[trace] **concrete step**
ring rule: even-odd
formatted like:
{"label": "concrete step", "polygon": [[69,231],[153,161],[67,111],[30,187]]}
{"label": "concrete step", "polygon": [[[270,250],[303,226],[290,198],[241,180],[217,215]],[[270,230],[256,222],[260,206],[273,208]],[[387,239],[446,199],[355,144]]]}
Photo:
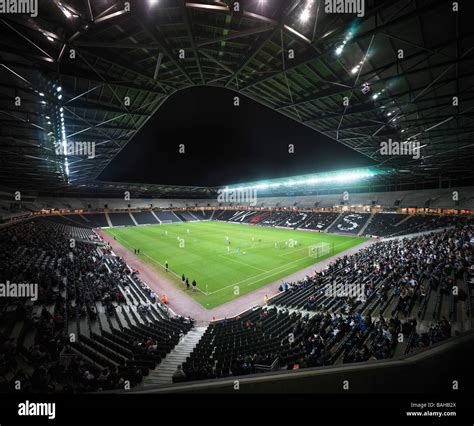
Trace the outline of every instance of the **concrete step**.
{"label": "concrete step", "polygon": [[189,331],[176,346],[155,369],[151,371],[145,379],[143,384],[144,386],[157,385],[172,384],[172,377],[178,366],[178,365],[182,365],[194,349],[205,332],[207,327],[196,327]]}

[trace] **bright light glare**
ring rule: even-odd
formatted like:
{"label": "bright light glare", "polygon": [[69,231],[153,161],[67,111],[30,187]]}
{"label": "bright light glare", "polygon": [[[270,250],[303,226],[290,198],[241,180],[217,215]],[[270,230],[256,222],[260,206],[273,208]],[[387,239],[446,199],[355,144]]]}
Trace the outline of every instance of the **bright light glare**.
{"label": "bright light glare", "polygon": [[363,169],[363,170],[357,169],[359,170],[344,171],[318,175],[298,178],[291,178],[277,182],[269,183],[268,182],[256,183],[245,186],[233,187],[229,188],[229,187],[224,188],[224,192],[233,191],[260,190],[273,189],[283,187],[312,186],[320,184],[343,183],[350,183],[375,176],[375,172]]}
{"label": "bright light glare", "polygon": [[310,17],[310,13],[308,9],[307,9],[303,10],[303,11],[300,16],[300,20],[303,22],[306,22],[309,18]]}
{"label": "bright light glare", "polygon": [[59,3],[58,2],[58,6],[65,16],[69,19],[73,17],[75,17],[63,4]]}

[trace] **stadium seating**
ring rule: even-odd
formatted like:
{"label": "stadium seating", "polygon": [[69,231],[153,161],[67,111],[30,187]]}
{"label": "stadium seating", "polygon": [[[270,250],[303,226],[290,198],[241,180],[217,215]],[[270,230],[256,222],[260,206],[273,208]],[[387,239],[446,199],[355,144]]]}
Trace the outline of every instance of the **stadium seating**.
{"label": "stadium seating", "polygon": [[91,213],[83,216],[95,227],[108,227],[109,225],[106,218],[104,213]]}
{"label": "stadium seating", "polygon": [[[25,392],[83,392],[124,387],[125,380],[134,386],[169,353],[179,340],[192,326],[192,322],[179,317],[170,317],[168,311],[156,301],[156,296],[122,260],[90,229],[76,227],[46,219],[34,219],[2,230],[0,237],[1,246],[0,275],[1,282],[36,283],[38,290],[37,300],[12,297],[0,299],[0,338],[2,379],[0,389],[11,390],[15,379],[21,377]],[[70,236],[76,237],[75,245],[71,247]]]}
{"label": "stadium seating", "polygon": [[153,214],[149,211],[144,211],[140,212],[134,212],[132,213],[136,221],[139,225],[146,224],[155,224],[155,225],[159,223],[158,221]]}
{"label": "stadium seating", "polygon": [[[272,306],[267,310],[251,310],[240,317],[211,324],[199,344],[183,366],[189,380],[247,374],[278,368],[290,369],[388,358],[402,355],[451,337],[456,314],[462,311],[469,315],[472,296],[474,261],[470,255],[470,232],[462,227],[440,233],[425,235],[415,238],[378,243],[350,257],[345,257],[334,263],[323,273],[285,287],[280,295],[271,300]],[[365,297],[361,300],[327,295],[326,285],[345,282],[353,284],[358,282],[365,284]],[[458,297],[452,297],[451,288],[455,283],[459,284],[467,279],[469,283]],[[455,258],[448,253],[460,251]],[[290,315],[288,309],[299,309]],[[399,335],[406,337],[400,341]]]}
{"label": "stadium seating", "polygon": [[[138,225],[147,224],[158,224],[156,217],[161,221],[170,222],[180,222],[204,220],[217,220],[266,226],[276,226],[297,229],[303,229],[345,234],[363,234],[369,236],[385,237],[398,236],[446,228],[465,222],[468,216],[453,215],[420,214],[412,215],[397,213],[388,213],[382,212],[374,214],[354,212],[328,212],[272,210],[229,210],[165,210],[146,211],[130,212]],[[104,213],[89,213],[87,214],[73,214],[53,215],[49,216],[50,220],[67,225],[90,228],[101,227],[108,227],[109,223]],[[112,212],[108,214],[112,226],[135,226],[134,222],[128,213]]]}
{"label": "stadium seating", "polygon": [[[463,227],[459,228],[412,238],[381,242],[364,249],[352,256],[339,259],[326,270],[315,276],[296,283],[286,284],[279,295],[272,300],[272,304],[283,307],[307,310],[327,311],[336,314],[353,314],[357,312],[374,317],[382,315],[416,318],[421,321],[447,319],[455,320],[464,314],[470,315],[471,287],[464,284],[469,273],[473,269],[474,261],[470,255],[470,232]],[[365,292],[364,300],[344,297],[335,298],[327,294],[328,284],[364,284]],[[451,290],[455,284],[461,289],[458,297],[453,297]],[[457,256],[449,253],[456,248]]]}
{"label": "stadium seating", "polygon": [[285,211],[270,211],[259,223],[259,225],[264,226],[278,226],[286,221],[291,214],[291,212]]}
{"label": "stadium seating", "polygon": [[[457,314],[464,312],[469,316],[472,296],[474,261],[470,255],[470,232],[460,225],[459,228],[409,239],[394,240],[378,243],[350,257],[342,257],[323,272],[296,283],[282,285],[281,294],[272,299],[269,310],[251,310],[239,317],[211,324],[196,348],[183,366],[188,380],[196,380],[247,374],[281,368],[291,369],[389,358],[402,355],[451,337],[454,328],[459,329],[460,324],[456,322]],[[346,296],[336,297],[326,292],[329,284],[364,284],[364,296],[361,300]],[[454,283],[464,284],[469,281],[460,297],[453,297],[451,290]],[[456,257],[450,256],[453,251],[461,251]],[[399,334],[404,336],[403,342],[398,338]]]}
{"label": "stadium seating", "polygon": [[397,229],[397,227],[402,221],[406,221],[409,217],[407,215],[395,213],[377,213],[374,217],[370,223],[365,230],[365,235],[378,236],[389,236],[397,233],[402,232],[402,228]]}
{"label": "stadium seating", "polygon": [[171,211],[156,211],[154,212],[160,221],[179,222],[183,221]]}
{"label": "stadium seating", "polygon": [[342,214],[329,230],[331,232],[346,234],[357,234],[363,227],[366,222],[369,218],[371,214],[365,213],[352,212],[348,212]]}
{"label": "stadium seating", "polygon": [[180,218],[183,222],[190,221],[195,221],[199,219],[194,215],[194,212],[188,211],[174,210],[174,214]]}
{"label": "stadium seating", "polygon": [[211,219],[215,213],[215,211],[213,210],[195,210],[191,213],[199,220],[211,220]]}
{"label": "stadium seating", "polygon": [[319,213],[312,213],[309,218],[300,228],[305,229],[317,230],[322,231],[326,229],[339,215],[339,213],[333,212],[321,212]]}
{"label": "stadium seating", "polygon": [[[358,233],[371,216],[365,234],[393,235],[443,229],[436,233],[382,241],[333,262],[322,272],[293,283],[282,283],[281,293],[271,299],[268,307],[249,310],[236,318],[212,322],[182,367],[188,380],[222,377],[281,369],[291,369],[388,358],[405,354],[443,340],[462,328],[463,321],[472,316],[474,276],[474,261],[471,253],[472,221],[465,216],[409,215],[381,213],[375,215],[352,213],[254,210],[188,211],[156,211],[160,220],[180,221],[191,218],[211,218],[270,226],[323,230],[331,224],[334,231]],[[2,351],[3,388],[10,388],[15,378],[21,377],[27,384],[25,390],[56,392],[93,391],[121,387],[126,380],[135,387],[173,350],[182,335],[192,328],[192,321],[172,316],[150,288],[100,238],[91,228],[109,223],[104,213],[54,215],[23,222],[3,229],[0,234],[1,252],[1,281],[36,282],[39,287],[38,301],[0,299],[0,343]],[[327,293],[328,286],[360,284],[364,290],[363,297],[335,296]],[[108,213],[114,226],[134,223],[128,213]],[[154,215],[149,211],[132,213],[138,224],[152,222]],[[356,226],[349,230],[336,226],[355,222]],[[400,332],[406,337],[402,343],[395,338]],[[76,239],[75,247],[70,247],[70,237]],[[460,290],[456,296],[451,290],[456,285]],[[66,360],[67,368],[59,368]],[[72,341],[65,336],[76,336]]]}
{"label": "stadium seating", "polygon": [[217,210],[216,215],[215,214],[214,219],[224,221],[236,221],[233,219],[240,217],[244,211],[230,210]]}
{"label": "stadium seating", "polygon": [[109,213],[109,216],[113,226],[132,226],[135,224],[134,223],[129,213]]}
{"label": "stadium seating", "polygon": [[280,226],[297,229],[298,228],[305,225],[303,224],[310,218],[311,214],[312,213],[306,212],[293,212],[285,219],[280,223]]}
{"label": "stadium seating", "polygon": [[221,321],[210,325],[194,350],[183,366],[184,371],[188,380],[195,380],[255,373],[260,366],[269,368],[275,361],[281,351],[289,346],[289,342],[285,343],[294,325],[302,314],[291,314],[275,309],[264,310],[258,309],[248,312],[243,316],[235,319]]}
{"label": "stadium seating", "polygon": [[66,225],[70,225],[76,227],[81,227],[90,228],[94,225],[83,216],[76,214],[68,214],[66,215],[57,215],[47,216],[48,220],[51,220],[57,223],[62,223]]}
{"label": "stadium seating", "polygon": [[397,231],[392,235],[402,235],[410,233],[424,232],[436,229],[446,228],[458,224],[462,225],[465,221],[466,217],[462,216],[455,216],[451,215],[449,216],[427,215],[410,215],[407,220],[400,223],[397,227]]}

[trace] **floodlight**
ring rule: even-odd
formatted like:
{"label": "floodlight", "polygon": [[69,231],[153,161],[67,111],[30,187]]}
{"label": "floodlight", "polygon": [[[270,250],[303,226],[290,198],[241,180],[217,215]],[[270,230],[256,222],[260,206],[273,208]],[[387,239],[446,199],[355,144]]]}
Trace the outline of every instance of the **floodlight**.
{"label": "floodlight", "polygon": [[310,15],[310,13],[308,9],[304,9],[301,14],[300,16],[300,20],[303,22],[305,22],[309,19]]}

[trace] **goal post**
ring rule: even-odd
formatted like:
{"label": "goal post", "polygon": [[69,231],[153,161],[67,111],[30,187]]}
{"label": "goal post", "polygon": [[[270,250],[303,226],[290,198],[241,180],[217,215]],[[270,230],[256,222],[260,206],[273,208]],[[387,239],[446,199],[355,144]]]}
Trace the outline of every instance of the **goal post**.
{"label": "goal post", "polygon": [[325,255],[330,254],[332,254],[334,248],[333,243],[320,242],[320,243],[315,244],[308,247],[308,255],[309,257],[318,258]]}
{"label": "goal post", "polygon": [[159,224],[163,225],[167,224],[171,224],[174,222],[171,220],[161,220],[161,223]]}

